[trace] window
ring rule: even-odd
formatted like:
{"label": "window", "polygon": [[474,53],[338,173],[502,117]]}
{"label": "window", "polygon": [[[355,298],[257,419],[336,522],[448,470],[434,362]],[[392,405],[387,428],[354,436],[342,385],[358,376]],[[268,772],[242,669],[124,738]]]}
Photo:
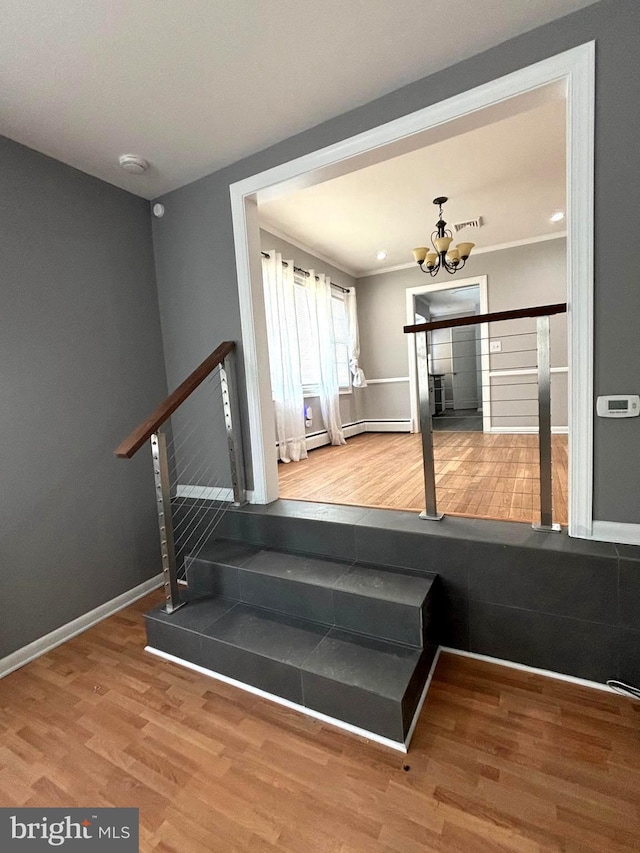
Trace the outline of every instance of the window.
{"label": "window", "polygon": [[[305,394],[310,395],[317,391],[320,379],[319,370],[319,350],[316,326],[304,277],[296,273],[295,280],[295,301],[302,383]],[[342,392],[351,391],[351,378],[348,351],[348,331],[344,296],[340,291],[331,297],[331,308],[336,351],[336,359],[339,387]]]}
{"label": "window", "polygon": [[348,329],[344,296],[341,292],[331,297],[332,316],[336,350],[336,358],[339,386],[341,390],[345,390],[350,389],[351,383],[351,376],[349,360]]}

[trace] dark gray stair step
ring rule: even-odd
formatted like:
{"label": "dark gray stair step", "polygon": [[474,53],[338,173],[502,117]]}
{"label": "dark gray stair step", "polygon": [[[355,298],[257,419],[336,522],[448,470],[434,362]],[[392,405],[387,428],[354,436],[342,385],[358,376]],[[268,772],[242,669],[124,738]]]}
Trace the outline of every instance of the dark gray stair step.
{"label": "dark gray stair step", "polygon": [[293,616],[370,635],[417,646],[422,646],[426,625],[427,603],[434,577],[416,575],[392,569],[342,562],[271,550],[261,550],[237,543],[217,539],[195,560],[187,560],[187,577],[190,588],[200,592],[226,596]]}
{"label": "dark gray stair step", "polygon": [[198,558],[187,557],[185,562],[187,579],[189,589],[197,593],[209,594],[240,600],[240,587],[238,571],[238,567],[263,549],[239,541],[220,539],[214,539],[207,543],[199,553]]}
{"label": "dark gray stair step", "polygon": [[338,629],[332,629],[307,659],[302,668],[302,688],[306,706],[320,712],[396,741],[405,740],[426,680],[435,649],[417,649],[378,640]]}
{"label": "dark gray stair step", "polygon": [[300,666],[327,633],[327,627],[237,602],[215,598],[196,598],[170,616],[159,607],[146,615],[148,643],[153,647],[275,695],[302,705],[302,692]]}
{"label": "dark gray stair step", "polygon": [[247,560],[239,573],[242,600],[255,605],[265,607],[294,616],[332,626],[335,621],[334,599],[332,589],[336,582],[348,571],[350,564],[282,552],[265,550]]}
{"label": "dark gray stair step", "polygon": [[399,742],[404,740],[428,672],[433,652],[370,638],[221,598],[199,598],[187,593],[190,602],[170,616],[159,607],[146,615],[148,644],[154,648],[353,725]]}
{"label": "dark gray stair step", "polygon": [[354,564],[333,586],[334,626],[385,639],[419,646],[423,646],[428,620],[428,602],[434,581],[434,577],[418,576],[387,569],[358,564]]}

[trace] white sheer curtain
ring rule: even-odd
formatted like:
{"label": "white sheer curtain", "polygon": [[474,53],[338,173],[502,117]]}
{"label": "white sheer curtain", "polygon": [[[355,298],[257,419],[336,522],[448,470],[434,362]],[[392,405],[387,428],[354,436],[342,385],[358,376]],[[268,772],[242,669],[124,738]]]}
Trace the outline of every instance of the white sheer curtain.
{"label": "white sheer curtain", "polygon": [[339,403],[339,384],[336,360],[336,350],[331,307],[331,290],[329,278],[321,274],[316,277],[314,271],[310,270],[306,285],[310,293],[318,331],[320,379],[319,385],[321,412],[331,445],[342,445],[346,444],[341,422]]}
{"label": "white sheer curtain", "polygon": [[262,260],[271,381],[274,400],[279,457],[284,462],[298,461],[307,457],[305,435],[303,390],[301,377],[294,293],[294,261],[287,261],[287,267],[283,266],[281,253],[269,249],[269,257]]}
{"label": "white sheer curtain", "polygon": [[354,288],[350,288],[345,295],[345,305],[348,331],[349,363],[352,376],[352,383],[353,387],[360,388],[367,387],[367,383],[365,375],[359,365],[360,347],[357,314],[356,293]]}

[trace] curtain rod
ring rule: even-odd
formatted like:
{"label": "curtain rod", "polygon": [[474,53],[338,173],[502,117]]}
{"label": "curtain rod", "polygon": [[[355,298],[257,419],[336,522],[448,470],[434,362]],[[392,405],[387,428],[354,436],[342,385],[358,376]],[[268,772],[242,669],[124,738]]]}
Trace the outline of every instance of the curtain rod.
{"label": "curtain rod", "polygon": [[[294,266],[294,272],[297,272],[309,278],[310,274],[308,271],[298,267]],[[349,290],[331,282],[330,286],[344,293],[349,293]],[[263,251],[261,253],[264,258],[270,258],[270,255]],[[286,261],[282,261],[282,266],[288,267],[288,263]],[[314,279],[318,280],[317,275]]]}

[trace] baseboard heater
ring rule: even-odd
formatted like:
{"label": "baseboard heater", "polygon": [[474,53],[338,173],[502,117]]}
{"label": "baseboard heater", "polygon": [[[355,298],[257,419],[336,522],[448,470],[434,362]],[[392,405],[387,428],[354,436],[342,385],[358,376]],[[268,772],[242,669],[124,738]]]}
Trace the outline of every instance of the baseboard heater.
{"label": "baseboard heater", "polygon": [[[343,425],[343,430],[346,438],[350,438],[366,432],[411,432],[411,423],[410,419],[379,419],[361,420]],[[321,430],[306,434],[307,451],[326,445],[330,444],[328,434],[326,430]],[[280,445],[276,442],[276,448]]]}

